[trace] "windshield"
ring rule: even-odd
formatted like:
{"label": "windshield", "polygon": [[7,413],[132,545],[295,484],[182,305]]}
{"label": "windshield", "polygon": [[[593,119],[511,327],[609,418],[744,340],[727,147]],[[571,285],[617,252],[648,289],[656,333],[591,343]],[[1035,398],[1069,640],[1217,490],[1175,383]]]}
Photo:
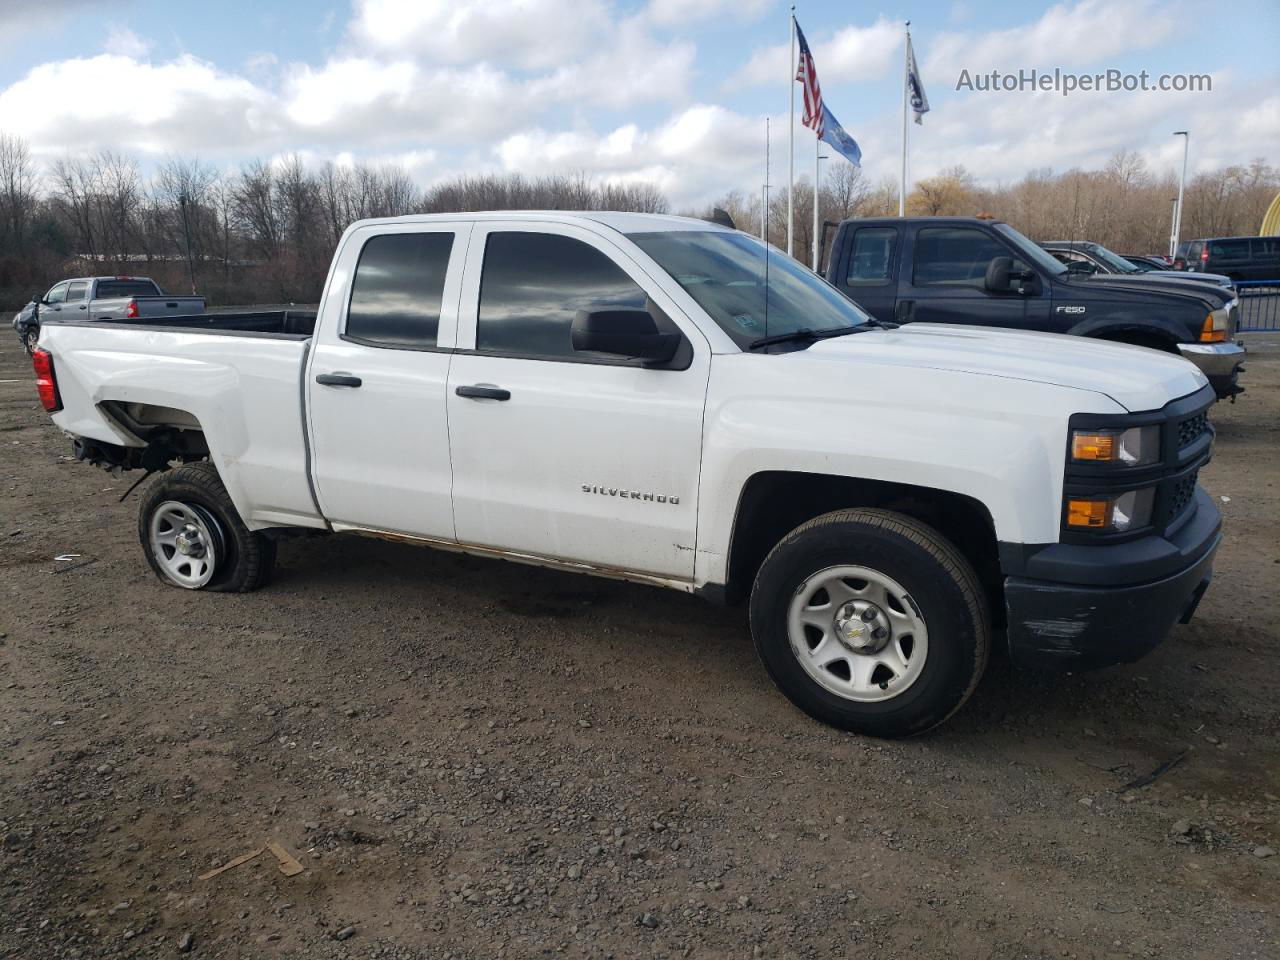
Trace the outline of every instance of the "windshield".
{"label": "windshield", "polygon": [[1091,250],[1092,255],[1117,272],[1129,274],[1143,272],[1132,263],[1119,255],[1100,245],[1094,245]]}
{"label": "windshield", "polygon": [[848,298],[797,261],[747,234],[727,231],[674,231],[629,234],[630,239],[669,273],[738,345],[745,348],[756,339],[807,329],[817,333],[866,323],[870,318]]}
{"label": "windshield", "polygon": [[1066,266],[1060,262],[1037,244],[1033,242],[1018,231],[1005,223],[996,223],[993,228],[1013,244],[1020,255],[1024,257],[1046,274],[1055,277],[1066,274],[1067,270]]}

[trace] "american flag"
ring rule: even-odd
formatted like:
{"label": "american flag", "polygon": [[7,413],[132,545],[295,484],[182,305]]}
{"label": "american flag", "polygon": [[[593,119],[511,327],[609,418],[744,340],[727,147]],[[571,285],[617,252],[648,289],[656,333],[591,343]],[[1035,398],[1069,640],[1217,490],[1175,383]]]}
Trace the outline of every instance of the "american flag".
{"label": "american flag", "polygon": [[804,114],[802,123],[813,130],[820,140],[824,134],[824,113],[822,96],[813,58],[803,33],[796,21],[795,28],[799,43],[799,58],[797,74],[795,79],[803,84]]}

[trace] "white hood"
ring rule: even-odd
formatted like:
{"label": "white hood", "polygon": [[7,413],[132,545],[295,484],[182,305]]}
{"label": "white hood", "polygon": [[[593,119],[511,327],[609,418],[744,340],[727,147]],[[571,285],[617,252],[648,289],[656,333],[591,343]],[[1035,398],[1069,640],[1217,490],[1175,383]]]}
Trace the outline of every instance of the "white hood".
{"label": "white hood", "polygon": [[807,349],[813,356],[843,356],[866,363],[946,370],[1049,384],[1105,394],[1131,412],[1157,410],[1170,401],[1195,392],[1208,382],[1194,365],[1178,356],[1152,349],[1071,336],[1028,332],[989,327],[920,323],[912,323],[895,330],[879,330],[819,341]]}

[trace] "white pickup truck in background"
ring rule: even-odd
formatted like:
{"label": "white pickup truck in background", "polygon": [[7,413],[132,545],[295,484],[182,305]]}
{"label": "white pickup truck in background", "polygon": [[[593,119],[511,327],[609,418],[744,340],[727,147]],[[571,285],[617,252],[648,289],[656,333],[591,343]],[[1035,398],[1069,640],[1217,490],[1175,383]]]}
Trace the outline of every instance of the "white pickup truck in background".
{"label": "white pickup truck in background", "polygon": [[205,311],[206,299],[200,296],[180,296],[165,294],[154,280],[146,277],[113,276],[74,278],[58,282],[44,294],[35,298],[15,317],[14,326],[29,351],[38,339],[40,325],[47,322],[71,322],[125,319],[149,319],[197,314]]}
{"label": "white pickup truck in background", "polygon": [[952,325],[879,325],[817,275],[747,235],[700,221],[652,215],[527,212],[422,216],[355,223],[339,242],[317,317],[283,313],[188,317],[167,324],[71,323],[44,326],[34,358],[41,400],[84,459],[114,467],[162,470],[142,501],[138,530],[147,559],[163,582],[185,588],[244,592],[268,582],[280,533],[293,529],[362,533],[663,586],[749,606],[751,630],[765,666],[784,693],[814,717],[846,729],[893,737],[922,731],[947,719],[973,691],[998,638],[1018,662],[1079,669],[1139,658],[1190,616],[1209,581],[1221,520],[1195,478],[1211,454],[1213,389],[1190,362],[1156,351],[1071,337]]}

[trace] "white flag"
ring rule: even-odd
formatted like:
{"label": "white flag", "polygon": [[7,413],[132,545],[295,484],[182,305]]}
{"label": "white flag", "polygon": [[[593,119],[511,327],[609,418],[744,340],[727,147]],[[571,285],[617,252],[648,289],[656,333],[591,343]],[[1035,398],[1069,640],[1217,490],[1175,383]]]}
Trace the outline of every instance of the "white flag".
{"label": "white flag", "polygon": [[911,106],[915,116],[915,124],[922,124],[922,115],[930,110],[928,100],[919,76],[919,72],[909,33],[907,37],[906,56],[907,68],[906,77],[907,91]]}

